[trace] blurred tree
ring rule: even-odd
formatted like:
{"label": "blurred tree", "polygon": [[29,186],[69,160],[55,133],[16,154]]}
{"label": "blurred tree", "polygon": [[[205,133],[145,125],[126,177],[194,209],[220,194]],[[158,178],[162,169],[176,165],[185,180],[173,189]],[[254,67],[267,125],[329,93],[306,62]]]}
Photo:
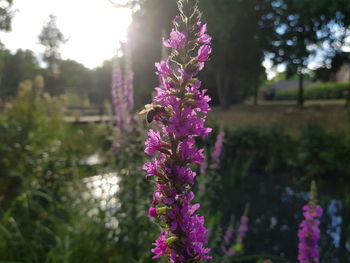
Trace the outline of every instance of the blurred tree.
{"label": "blurred tree", "polygon": [[[338,0],[307,1],[303,0],[251,0],[247,1],[235,0],[201,0],[200,4],[204,14],[204,20],[209,26],[209,32],[213,37],[213,52],[212,61],[206,69],[202,78],[215,102],[218,98],[221,105],[226,108],[233,102],[240,102],[250,96],[257,97],[258,87],[266,78],[262,62],[268,53],[275,65],[282,64],[287,65],[287,77],[299,73],[300,91],[299,103],[302,104],[303,99],[302,88],[305,71],[309,60],[319,50],[330,52],[340,48],[346,32],[345,28],[349,23],[350,18],[344,14],[349,12],[350,1]],[[138,105],[147,103],[152,87],[157,84],[151,65],[160,58],[161,48],[160,38],[162,29],[168,30],[170,26],[168,22],[176,13],[175,1],[160,1],[140,0],[130,3],[135,10],[133,23],[129,35],[129,39],[134,47],[134,58],[133,65],[135,72],[136,100]]]}
{"label": "blurred tree", "polygon": [[[103,62],[102,66],[95,68],[90,75],[90,82],[86,81],[86,86],[84,86],[88,92],[89,98],[92,103],[100,105],[103,105],[104,101],[108,100],[108,102],[111,98],[110,94],[111,94],[112,65],[112,61],[108,60]],[[88,79],[86,80],[89,80],[89,76]]]}
{"label": "blurred tree", "polygon": [[5,58],[10,54],[8,50],[4,47],[4,46],[0,41],[0,98],[2,97],[3,91],[2,84],[3,74],[3,70],[5,66]]}
{"label": "blurred tree", "polygon": [[29,79],[33,79],[35,75],[39,73],[40,69],[37,60],[32,51],[28,50],[17,50],[13,56],[8,50],[4,49],[0,49],[0,55],[3,59],[0,63],[0,69],[2,73],[0,76],[0,97],[3,98],[16,96],[20,82]]}
{"label": "blurred tree", "polygon": [[61,45],[68,41],[64,37],[62,33],[58,28],[56,24],[56,17],[53,15],[49,15],[49,21],[43,27],[41,32],[38,38],[41,45],[45,46],[45,51],[42,59],[46,62],[48,71],[47,72],[46,80],[48,92],[55,95],[62,92],[58,89],[57,81],[59,73],[59,62],[60,56],[59,49]]}
{"label": "blurred tree", "polygon": [[67,59],[69,60],[60,60],[60,73],[59,80],[60,90],[71,93],[83,95],[87,95],[89,91],[86,87],[88,86],[89,78],[89,74],[91,74],[91,71],[81,64],[73,60]]}
{"label": "blurred tree", "polygon": [[[11,22],[13,14],[10,9],[13,3],[13,0],[0,0],[0,31],[7,31],[11,30]],[[3,45],[0,40],[0,96],[1,98],[2,84],[2,80],[4,64],[4,60],[6,56],[7,56],[9,52],[5,49]]]}
{"label": "blurred tree", "polygon": [[314,78],[315,80],[319,80],[325,82],[334,81],[334,76],[338,71],[344,63],[350,63],[350,53],[346,52],[338,51],[333,56],[333,54],[329,57],[328,57],[326,62],[327,64],[315,70]]}
{"label": "blurred tree", "polygon": [[13,16],[13,12],[10,9],[13,3],[13,0],[0,0],[0,31],[10,31],[11,29],[11,21]]}
{"label": "blurred tree", "polygon": [[271,0],[253,0],[249,1],[231,0],[221,0],[217,1],[204,0],[200,1],[204,15],[204,21],[209,23],[209,32],[213,37],[213,51],[212,62],[207,72],[208,76],[206,83],[217,89],[220,103],[224,108],[228,108],[232,102],[239,102],[249,96],[257,94],[257,89],[264,77],[264,70],[262,63],[264,57],[264,53],[275,33],[274,17],[275,17],[274,11]]}
{"label": "blurred tree", "polygon": [[350,24],[350,17],[347,15],[350,11],[350,1],[338,0],[279,0],[272,2],[277,14],[276,21],[276,38],[271,42],[272,60],[275,65],[281,64],[285,64],[287,68],[286,72],[288,77],[292,76],[296,74],[299,76],[299,91],[298,104],[302,106],[304,102],[303,87],[303,80],[310,59],[316,55],[320,50],[328,52],[340,49],[347,33],[346,27]]}
{"label": "blurred tree", "polygon": [[161,41],[162,37],[162,30],[166,30],[169,32],[171,24],[169,21],[174,17],[177,11],[176,5],[176,1],[170,0],[141,0],[137,3],[139,7],[133,14],[133,21],[129,31],[129,35],[128,37],[132,51],[132,65],[134,73],[135,99],[136,106],[141,106],[150,102],[152,90],[158,83],[157,76],[156,78],[154,63],[157,61],[161,60],[162,50],[162,45]]}
{"label": "blurred tree", "polygon": [[[218,91],[220,103],[226,108],[233,102],[239,102],[249,96],[257,94],[257,89],[261,82],[265,78],[264,69],[261,64],[264,57],[264,51],[275,33],[274,17],[272,5],[270,0],[255,0],[251,1],[227,0],[212,1],[208,0],[201,0],[200,4],[205,16],[203,20],[208,23],[210,33],[214,38],[212,60],[205,71],[203,78],[211,96],[216,100]],[[136,99],[137,105],[146,104],[149,100],[151,89],[158,83],[154,73],[154,69],[150,66],[161,58],[161,46],[162,30],[168,30],[171,25],[168,21],[174,17],[176,13],[175,1],[159,1],[139,0],[139,9],[135,12],[133,23],[128,37],[133,46],[133,65],[135,73]],[[248,49],[250,52],[241,52]]]}

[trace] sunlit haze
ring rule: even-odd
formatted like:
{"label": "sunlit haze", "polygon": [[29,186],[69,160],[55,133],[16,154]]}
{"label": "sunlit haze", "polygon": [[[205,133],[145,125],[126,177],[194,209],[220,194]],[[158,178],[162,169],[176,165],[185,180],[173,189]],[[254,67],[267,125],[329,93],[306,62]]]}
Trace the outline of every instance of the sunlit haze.
{"label": "sunlit haze", "polygon": [[125,41],[127,29],[131,21],[131,10],[124,8],[116,8],[107,0],[15,0],[13,8],[16,12],[12,24],[12,31],[7,33],[0,31],[0,40],[4,43],[6,47],[12,51],[19,49],[30,49],[40,56],[44,49],[38,42],[38,37],[44,24],[49,20],[49,15],[52,14],[57,17],[57,26],[68,40],[62,47],[60,51],[63,59],[73,59],[85,65],[86,67],[93,68],[100,65],[104,60],[112,58],[116,53],[119,41]]}

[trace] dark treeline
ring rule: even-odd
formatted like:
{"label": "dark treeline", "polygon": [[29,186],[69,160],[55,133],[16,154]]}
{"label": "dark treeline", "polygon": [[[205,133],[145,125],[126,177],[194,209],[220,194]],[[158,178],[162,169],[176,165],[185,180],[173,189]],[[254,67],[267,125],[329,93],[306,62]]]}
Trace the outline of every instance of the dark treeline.
{"label": "dark treeline", "polygon": [[[339,60],[345,38],[350,21],[350,2],[343,0],[326,0],[322,1],[312,0],[251,0],[247,1],[237,0],[200,0],[200,7],[204,14],[204,19],[208,24],[210,33],[213,37],[213,58],[201,76],[213,100],[213,104],[227,108],[233,103],[239,103],[250,97],[254,97],[256,102],[259,88],[266,79],[266,74],[262,62],[268,57],[275,66],[283,63],[286,67],[286,78],[299,77],[300,88],[298,99],[299,104],[303,104],[303,81],[305,74],[309,73],[307,66],[310,60],[317,52],[322,51],[324,58],[315,76],[323,81],[328,81],[330,73],[335,70],[333,66],[335,60]],[[0,46],[0,95],[2,99],[16,94],[20,82],[27,79],[32,79],[35,74],[44,75],[47,91],[52,94],[72,93],[90,97],[90,103],[100,104],[109,99],[112,62],[108,61],[93,71],[74,61],[61,59],[59,55],[59,46],[67,41],[56,26],[54,16],[50,16],[50,21],[44,26],[39,38],[40,43],[46,48],[42,59],[46,64],[45,68],[40,67],[37,59],[31,51],[18,50],[15,54],[11,54],[4,46]],[[150,101],[152,90],[157,84],[158,80],[154,73],[154,62],[159,61],[166,50],[162,49],[161,39],[168,35],[171,25],[170,21],[176,14],[176,2],[172,0],[131,0],[129,6],[134,9],[133,22],[129,31],[128,43],[132,48],[133,58],[132,65],[135,75],[136,104],[139,108]],[[9,22],[2,25],[2,30],[10,30],[9,24],[11,12],[1,20]]]}
{"label": "dark treeline", "polygon": [[23,81],[33,79],[37,75],[43,75],[46,84],[45,87],[50,94],[57,95],[68,93],[78,94],[80,96],[88,96],[90,102],[94,104],[102,104],[104,100],[108,99],[110,94],[111,65],[111,61],[104,62],[103,65],[92,70],[77,62],[72,60],[58,60],[58,71],[54,78],[54,85],[52,79],[52,75],[49,68],[41,67],[36,56],[32,51],[19,49],[13,54],[2,45],[0,47],[0,56],[1,60],[0,67],[0,97],[5,100],[13,97],[18,93],[19,84]]}
{"label": "dark treeline", "polygon": [[[265,70],[261,64],[266,57],[270,58],[274,65],[285,64],[287,69],[287,77],[299,76],[301,88],[303,83],[303,74],[308,73],[307,64],[318,49],[326,55],[319,67],[330,73],[331,59],[340,52],[350,20],[350,2],[341,0],[327,0],[323,1],[311,0],[251,0],[247,1],[237,0],[200,0],[200,7],[205,15],[204,19],[208,24],[209,32],[213,37],[213,53],[212,60],[201,77],[204,81],[215,104],[220,104],[226,108],[233,103],[238,103],[249,97],[257,97],[258,89],[266,78]],[[136,87],[139,105],[149,102],[152,87],[157,84],[157,80],[153,73],[153,62],[160,60],[162,52],[160,40],[164,31],[169,32],[171,18],[175,16],[176,8],[175,1],[169,0],[142,0],[136,1],[140,8],[135,12],[130,34],[130,38],[134,51],[134,68],[136,75]],[[302,91],[298,100],[302,104]],[[335,27],[339,27],[337,33],[333,32]],[[326,42],[328,48],[323,48]]]}
{"label": "dark treeline", "polygon": [[[91,70],[87,68],[83,65],[73,60],[62,60],[60,53],[60,46],[67,41],[62,33],[56,24],[56,17],[50,14],[49,20],[43,27],[38,39],[44,50],[42,57],[38,58],[32,51],[20,49],[12,53],[0,42],[0,99],[6,100],[15,97],[18,92],[19,86],[22,81],[34,79],[38,75],[43,76],[45,84],[45,91],[52,95],[59,95],[69,93],[78,95],[82,97],[88,97],[90,102],[94,104],[103,104],[104,101],[109,99],[112,64],[111,60],[104,62],[101,66]],[[12,16],[10,10],[5,13],[0,15],[0,21],[8,21],[7,25],[0,24],[0,30],[10,30],[10,23]],[[44,64],[40,63],[40,58]]]}

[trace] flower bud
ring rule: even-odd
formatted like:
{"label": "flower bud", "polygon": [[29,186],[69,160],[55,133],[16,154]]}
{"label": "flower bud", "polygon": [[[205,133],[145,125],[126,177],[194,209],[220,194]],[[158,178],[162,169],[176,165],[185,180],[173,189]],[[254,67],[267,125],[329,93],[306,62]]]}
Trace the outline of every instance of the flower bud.
{"label": "flower bud", "polygon": [[157,214],[160,215],[165,214],[168,208],[166,207],[159,207],[161,208],[157,208]]}
{"label": "flower bud", "polygon": [[148,213],[148,217],[157,217],[158,216],[157,211],[157,209],[152,207],[150,209],[149,207]]}
{"label": "flower bud", "polygon": [[170,244],[171,244],[177,241],[178,239],[178,237],[177,236],[173,236],[171,237],[170,237],[167,239],[166,240],[167,243]]}

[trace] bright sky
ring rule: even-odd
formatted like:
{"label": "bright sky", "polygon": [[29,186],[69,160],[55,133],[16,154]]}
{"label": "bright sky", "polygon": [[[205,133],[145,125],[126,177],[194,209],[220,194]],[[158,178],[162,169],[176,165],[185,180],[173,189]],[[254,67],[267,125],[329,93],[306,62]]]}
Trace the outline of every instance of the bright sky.
{"label": "bright sky", "polygon": [[[112,58],[116,53],[119,41],[125,41],[127,28],[131,21],[131,10],[123,8],[116,8],[107,0],[14,0],[13,10],[17,10],[14,18],[12,22],[12,31],[7,33],[0,31],[0,39],[9,50],[14,51],[20,48],[25,49],[30,49],[39,55],[44,51],[43,47],[38,42],[38,37],[45,22],[49,21],[49,15],[52,14],[57,17],[57,26],[68,40],[61,48],[61,54],[64,59],[70,58],[79,62],[90,68],[101,65],[104,60]],[[125,3],[125,0],[118,0]]]}

